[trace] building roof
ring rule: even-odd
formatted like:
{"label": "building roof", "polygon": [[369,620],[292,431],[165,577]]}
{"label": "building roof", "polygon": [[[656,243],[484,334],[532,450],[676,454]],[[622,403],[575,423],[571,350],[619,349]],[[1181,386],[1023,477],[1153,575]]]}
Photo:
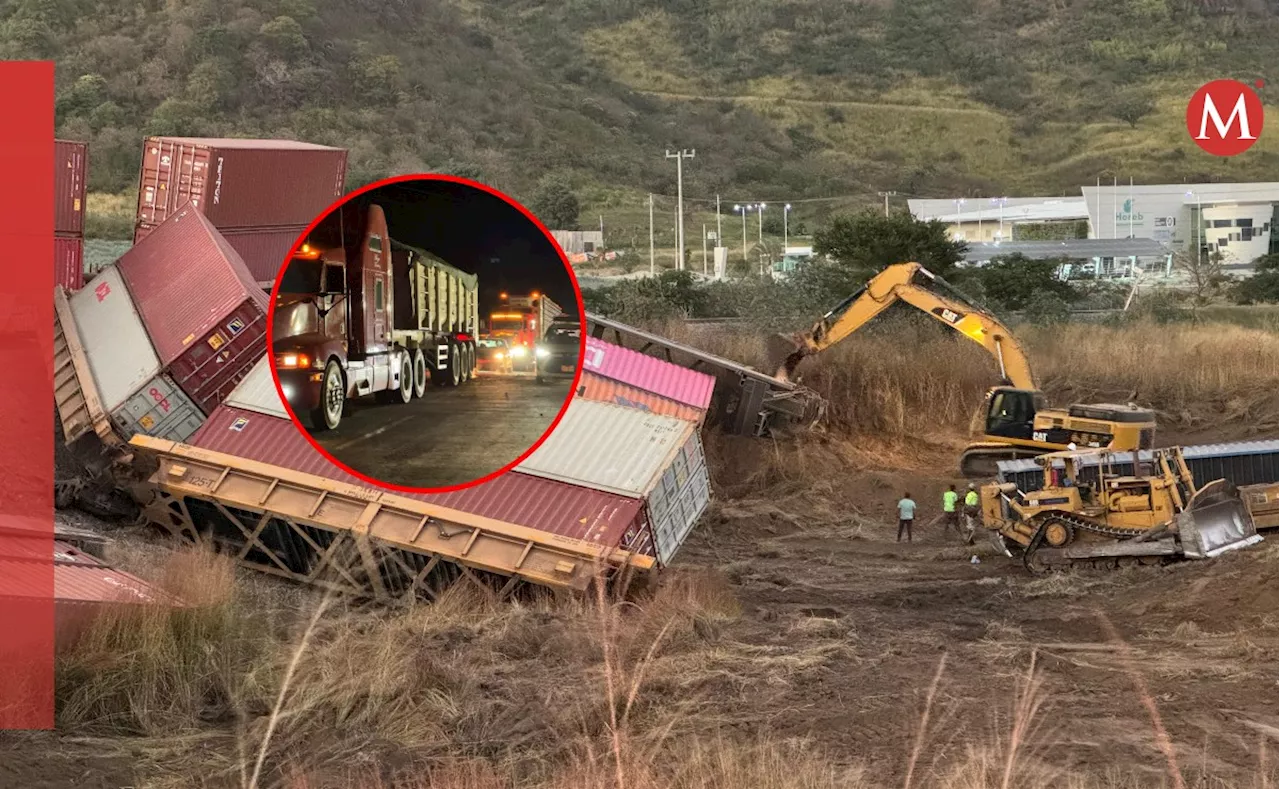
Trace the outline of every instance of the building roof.
{"label": "building roof", "polygon": [[1089,217],[1088,207],[1084,199],[1059,200],[1015,206],[1006,204],[1002,212],[998,206],[981,207],[980,209],[940,215],[934,218],[938,221],[950,224],[961,223],[972,223],[982,221],[998,221],[1002,218],[1005,223],[1052,221],[1084,220]]}
{"label": "building roof", "polygon": [[1081,191],[1088,205],[1094,205],[1100,194],[1109,196],[1114,192],[1120,196],[1168,195],[1185,197],[1184,203],[1195,204],[1199,198],[1200,203],[1275,202],[1280,199],[1280,183],[1270,182],[1250,182],[1246,183],[1200,183],[1128,185],[1124,184],[1081,187]]}
{"label": "building roof", "polygon": [[1141,258],[1164,257],[1172,253],[1166,245],[1152,239],[1135,238],[1131,239],[1077,239],[1057,241],[1019,241],[996,243],[970,243],[964,257],[967,262],[980,262],[1003,256],[1019,254],[1032,259],[1053,259],[1060,258],[1083,259],[1098,257],[1137,257]]}
{"label": "building roof", "polygon": [[[908,199],[908,206],[911,213],[919,220],[926,221],[948,215],[957,213],[957,200],[965,200],[958,208],[968,209],[976,214],[979,210],[980,206],[984,207],[984,218],[989,215],[993,216],[999,213],[999,206],[989,197],[957,197],[936,199]],[[1060,196],[1016,197],[1006,197],[1004,205],[1006,214],[1012,209],[1054,202],[1070,201],[1079,199],[1072,195]]]}

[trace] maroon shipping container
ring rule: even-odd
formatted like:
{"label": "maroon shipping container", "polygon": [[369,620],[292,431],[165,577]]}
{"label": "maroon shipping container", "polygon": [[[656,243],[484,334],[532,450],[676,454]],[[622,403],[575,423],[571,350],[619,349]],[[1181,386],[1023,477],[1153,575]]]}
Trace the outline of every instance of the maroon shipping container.
{"label": "maroon shipping container", "polygon": [[55,170],[54,178],[55,208],[54,224],[55,234],[83,235],[87,164],[87,143],[54,140]]}
{"label": "maroon shipping container", "polygon": [[[644,502],[640,500],[510,471],[493,480],[468,489],[442,494],[397,494],[436,505],[568,537],[653,555],[653,547]],[[195,446],[364,487],[371,487],[328,461],[309,444],[292,421],[224,405],[215,410],[188,442]]]}
{"label": "maroon shipping container", "polygon": [[[347,157],[347,150],[287,140],[269,140],[151,137],[144,142],[136,222],[143,237],[189,201],[218,228],[277,227],[307,225],[343,194]],[[142,225],[151,226],[142,233]]]}
{"label": "maroon shipping container", "polygon": [[208,414],[263,355],[268,297],[249,274],[241,258],[204,216],[189,206],[178,211],[139,244],[130,249],[116,262],[163,367],[180,388]]}
{"label": "maroon shipping container", "polygon": [[222,231],[225,239],[242,257],[251,275],[260,286],[269,290],[273,287],[278,273],[282,268],[293,245],[306,229],[306,225],[292,227],[245,230],[241,229]]}
{"label": "maroon shipping container", "polygon": [[54,240],[54,263],[55,283],[73,291],[79,290],[83,286],[84,280],[83,247],[83,239],[79,236],[57,235]]}

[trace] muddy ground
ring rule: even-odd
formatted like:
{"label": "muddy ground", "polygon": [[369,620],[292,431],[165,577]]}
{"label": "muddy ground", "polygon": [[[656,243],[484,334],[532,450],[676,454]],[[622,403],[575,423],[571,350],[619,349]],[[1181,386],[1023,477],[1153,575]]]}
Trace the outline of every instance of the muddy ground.
{"label": "muddy ground", "polygon": [[[1254,786],[1274,772],[1277,716],[1277,550],[1274,534],[1263,546],[1203,563],[1070,573],[1035,580],[983,541],[969,549],[933,522],[948,477],[934,472],[926,456],[899,458],[894,471],[832,471],[832,458],[814,458],[830,472],[818,482],[806,483],[797,464],[775,465],[766,478],[752,478],[744,469],[767,467],[761,457],[732,446],[712,446],[735,480],[681,552],[680,572],[708,570],[726,579],[743,612],[704,631],[695,666],[658,663],[644,687],[654,705],[668,699],[695,700],[708,732],[729,737],[767,736],[800,744],[833,764],[861,768],[868,786],[901,786],[935,674],[942,668],[921,742],[920,771],[940,771],[972,749],[994,749],[1008,736],[1018,685],[1033,660],[1043,679],[1043,700],[1031,755],[1066,780],[1082,776],[1092,785],[1172,786],[1167,741],[1187,786]],[[145,787],[156,763],[145,756],[155,742],[125,739],[99,740],[50,734],[0,736],[0,787]],[[891,506],[905,487],[922,503],[914,543],[897,544]],[[740,476],[724,458],[733,456],[745,471]]]}

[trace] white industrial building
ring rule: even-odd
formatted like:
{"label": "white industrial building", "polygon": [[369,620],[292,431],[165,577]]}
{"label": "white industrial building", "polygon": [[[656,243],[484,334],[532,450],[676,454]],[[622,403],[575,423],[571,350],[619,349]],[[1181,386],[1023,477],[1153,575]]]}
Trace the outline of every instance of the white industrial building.
{"label": "white industrial building", "polygon": [[1280,183],[1249,183],[1086,186],[1081,189],[1087,206],[1091,238],[1149,238],[1169,245],[1177,250],[1194,253],[1198,242],[1206,255],[1215,251],[1221,255],[1228,270],[1245,270],[1254,259],[1275,250],[1277,207],[1280,203]]}

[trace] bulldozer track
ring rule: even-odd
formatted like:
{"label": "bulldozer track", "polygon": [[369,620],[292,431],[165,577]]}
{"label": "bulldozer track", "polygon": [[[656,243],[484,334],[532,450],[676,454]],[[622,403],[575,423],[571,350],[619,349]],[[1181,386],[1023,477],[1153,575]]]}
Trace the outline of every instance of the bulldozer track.
{"label": "bulldozer track", "polygon": [[[1103,525],[1066,513],[1054,513],[1043,516],[1031,541],[1023,553],[1023,566],[1034,575],[1041,575],[1071,567],[1087,567],[1111,569],[1115,566],[1139,564],[1148,558],[1162,564],[1165,557],[1145,557],[1123,556],[1111,557],[1071,558],[1055,563],[1039,563],[1035,561],[1036,554],[1044,543],[1045,535],[1048,525],[1055,520],[1065,523],[1077,532],[1082,530],[1113,537],[1128,539],[1140,536],[1148,531],[1144,529],[1128,529]],[[1074,536],[1066,545],[1070,545],[1074,540]]]}

